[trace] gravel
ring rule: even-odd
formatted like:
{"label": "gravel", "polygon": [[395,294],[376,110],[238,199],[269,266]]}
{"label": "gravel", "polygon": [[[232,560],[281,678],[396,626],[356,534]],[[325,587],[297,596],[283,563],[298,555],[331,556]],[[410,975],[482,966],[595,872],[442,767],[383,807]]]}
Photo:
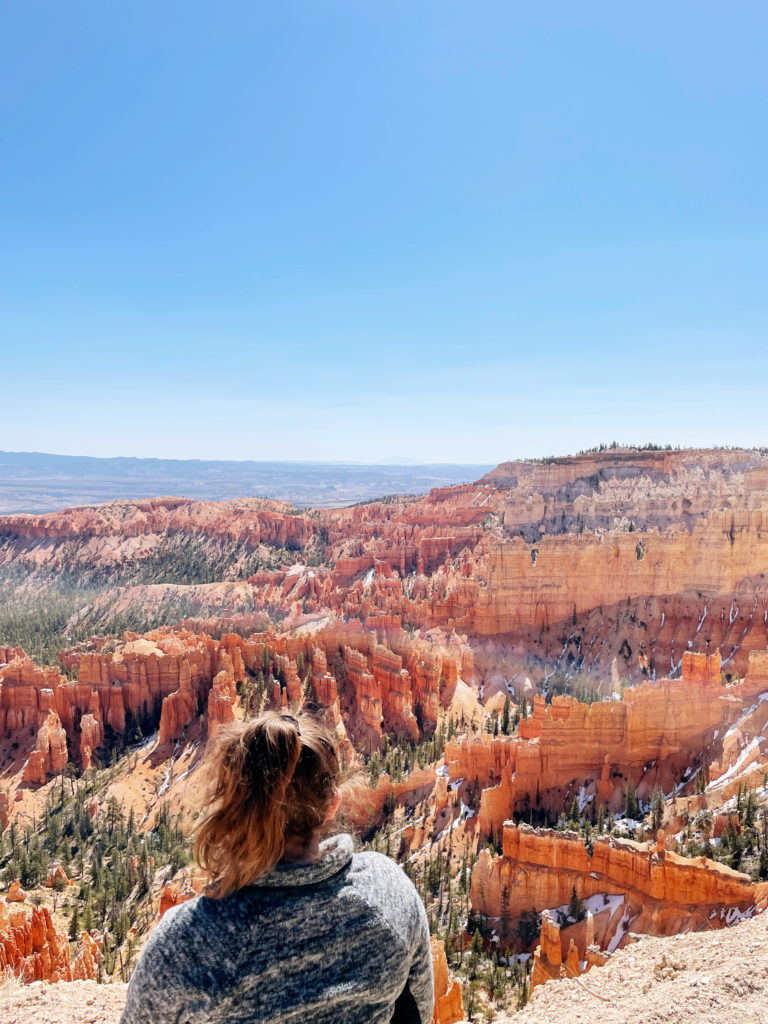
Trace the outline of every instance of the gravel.
{"label": "gravel", "polygon": [[579,979],[551,982],[537,989],[525,1010],[509,1019],[516,1024],[700,1024],[768,1024],[768,918],[768,914],[727,929],[663,938],[638,937],[638,941],[617,952],[604,967],[595,968]]}
{"label": "gravel", "polygon": [[[614,955],[606,966],[595,968],[579,979],[551,982],[537,989],[526,1009],[505,1020],[510,1024],[768,1024],[768,913],[728,929],[664,938],[642,937]],[[89,982],[21,985],[13,981],[0,985],[0,1024],[117,1024],[125,1001],[126,985]]]}

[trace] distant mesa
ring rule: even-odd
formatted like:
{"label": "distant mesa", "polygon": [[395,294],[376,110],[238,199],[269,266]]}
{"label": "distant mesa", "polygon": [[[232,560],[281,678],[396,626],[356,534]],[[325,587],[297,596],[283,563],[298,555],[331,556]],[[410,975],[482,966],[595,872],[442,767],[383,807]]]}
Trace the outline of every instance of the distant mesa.
{"label": "distant mesa", "polygon": [[303,507],[334,507],[397,493],[424,493],[430,489],[474,480],[493,467],[489,465],[430,465],[406,458],[391,459],[378,464],[305,462],[186,460],[75,457],[36,453],[0,453],[0,512],[50,512],[73,506],[177,494],[200,500],[228,500],[250,495],[285,500]]}

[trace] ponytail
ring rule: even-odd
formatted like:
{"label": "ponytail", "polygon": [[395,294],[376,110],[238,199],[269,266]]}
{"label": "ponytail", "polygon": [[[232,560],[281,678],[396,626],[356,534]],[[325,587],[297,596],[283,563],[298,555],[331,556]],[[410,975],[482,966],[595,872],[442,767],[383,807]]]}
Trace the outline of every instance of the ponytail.
{"label": "ponytail", "polygon": [[270,712],[247,723],[239,723],[221,733],[213,754],[214,782],[211,808],[199,827],[194,846],[194,855],[198,865],[209,873],[212,880],[211,895],[225,896],[270,870],[284,853],[286,840],[296,838],[305,844],[323,823],[331,806],[341,774],[334,735],[310,717]]}

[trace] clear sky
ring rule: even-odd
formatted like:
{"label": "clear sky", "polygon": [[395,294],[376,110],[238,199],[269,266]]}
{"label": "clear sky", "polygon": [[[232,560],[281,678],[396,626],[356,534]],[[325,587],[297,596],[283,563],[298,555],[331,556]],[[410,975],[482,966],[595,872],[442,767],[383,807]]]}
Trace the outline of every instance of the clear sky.
{"label": "clear sky", "polygon": [[245,2],[0,0],[0,448],[92,455],[373,461],[401,456],[428,461],[482,462],[571,451],[609,440],[682,444],[768,444],[768,69],[768,4],[718,0],[516,2],[387,0]]}

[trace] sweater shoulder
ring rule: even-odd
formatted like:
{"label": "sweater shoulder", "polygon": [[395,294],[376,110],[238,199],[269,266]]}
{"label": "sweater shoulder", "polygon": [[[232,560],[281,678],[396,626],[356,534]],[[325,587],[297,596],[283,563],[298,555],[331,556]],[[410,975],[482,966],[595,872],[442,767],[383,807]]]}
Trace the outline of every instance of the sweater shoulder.
{"label": "sweater shoulder", "polygon": [[352,870],[374,875],[378,875],[389,878],[402,888],[413,889],[412,884],[399,865],[389,857],[381,853],[370,851],[353,854],[352,863]]}
{"label": "sweater shoulder", "polygon": [[408,944],[423,912],[423,905],[413,884],[401,868],[390,858],[380,853],[365,852],[353,855],[350,874],[350,881],[366,902],[379,912],[382,917]]}

